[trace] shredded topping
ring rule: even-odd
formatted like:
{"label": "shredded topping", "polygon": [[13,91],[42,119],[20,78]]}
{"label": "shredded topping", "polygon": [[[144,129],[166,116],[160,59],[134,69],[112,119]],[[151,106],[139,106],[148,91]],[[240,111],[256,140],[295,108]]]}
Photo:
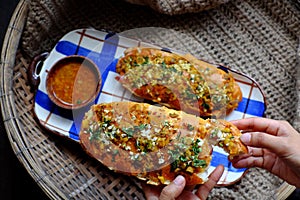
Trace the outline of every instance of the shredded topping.
{"label": "shredded topping", "polygon": [[[167,109],[140,103],[132,103],[129,109],[118,110],[127,107],[123,105],[120,107],[119,104],[127,104],[124,101],[118,103],[100,104],[93,107],[94,113],[90,111],[86,114],[86,121],[88,124],[83,123],[83,133],[88,136],[89,144],[94,145],[99,149],[100,158],[107,161],[109,166],[117,171],[124,170],[128,170],[132,173],[142,174],[161,169],[168,168],[170,174],[183,173],[191,174],[204,172],[210,163],[212,150],[211,144],[220,146],[228,149],[235,146],[237,139],[231,133],[230,125],[221,123],[217,120],[204,120],[200,118],[192,118],[195,120],[191,120],[190,115],[184,113],[180,111],[172,110]],[[162,173],[159,180],[165,183],[173,179],[166,177]]]}

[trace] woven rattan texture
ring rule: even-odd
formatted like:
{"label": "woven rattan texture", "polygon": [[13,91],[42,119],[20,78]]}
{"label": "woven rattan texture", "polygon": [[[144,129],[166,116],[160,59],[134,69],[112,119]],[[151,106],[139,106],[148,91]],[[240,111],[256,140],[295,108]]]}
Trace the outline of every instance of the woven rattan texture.
{"label": "woven rattan texture", "polygon": [[[147,7],[134,5],[118,0],[89,0],[85,1],[65,0],[46,0],[42,1],[32,0],[24,31],[21,40],[21,51],[16,59],[16,64],[13,71],[12,84],[14,96],[14,107],[17,111],[20,129],[18,133],[22,140],[20,151],[28,152],[32,159],[29,161],[38,167],[30,172],[37,182],[44,184],[47,189],[61,197],[81,199],[93,199],[97,198],[108,199],[143,199],[142,191],[133,179],[108,171],[105,167],[86,155],[77,144],[67,141],[41,129],[35,121],[32,113],[33,95],[28,84],[26,72],[31,59],[42,52],[51,50],[57,41],[66,33],[76,28],[91,27],[119,32],[139,27],[163,27],[165,31],[156,31],[152,29],[145,31],[136,31],[137,37],[169,47],[183,50],[202,58],[226,64],[235,69],[245,73],[257,80],[264,90],[268,104],[266,117],[277,119],[285,119],[293,123],[297,115],[297,94],[296,79],[297,75],[296,61],[298,44],[300,13],[294,3],[289,1],[261,0],[230,1],[214,9],[198,13],[172,16],[161,14]],[[282,184],[281,180],[260,169],[251,169],[241,181],[229,187],[215,188],[210,195],[209,199],[268,199],[275,195],[276,189]],[[131,31],[123,34],[131,34]],[[17,152],[17,156],[22,154]]]}

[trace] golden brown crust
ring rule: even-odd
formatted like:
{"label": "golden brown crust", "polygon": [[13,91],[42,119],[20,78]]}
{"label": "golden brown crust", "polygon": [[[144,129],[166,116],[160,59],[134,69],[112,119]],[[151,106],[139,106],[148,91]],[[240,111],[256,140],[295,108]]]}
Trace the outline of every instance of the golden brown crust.
{"label": "golden brown crust", "polygon": [[190,114],[164,107],[159,107],[144,103],[126,102],[114,102],[95,105],[86,113],[82,123],[80,135],[80,142],[83,147],[90,155],[98,160],[110,169],[119,172],[135,176],[148,182],[146,183],[157,185],[170,183],[179,173],[186,177],[188,185],[201,184],[205,182],[202,175],[206,170],[211,160],[212,149],[212,145],[217,145],[224,148],[232,157],[247,152],[247,148],[239,141],[240,133],[238,129],[228,122],[220,120],[203,119]]}
{"label": "golden brown crust", "polygon": [[209,117],[213,116],[220,117],[232,112],[238,105],[242,98],[242,94],[240,89],[231,74],[225,72],[206,62],[197,59],[189,54],[181,56],[176,54],[167,52],[152,48],[135,47],[126,50],[124,57],[120,58],[116,67],[116,71],[121,75],[118,79],[123,86],[136,95],[145,99],[151,100],[171,108],[182,110],[189,113],[204,117]]}

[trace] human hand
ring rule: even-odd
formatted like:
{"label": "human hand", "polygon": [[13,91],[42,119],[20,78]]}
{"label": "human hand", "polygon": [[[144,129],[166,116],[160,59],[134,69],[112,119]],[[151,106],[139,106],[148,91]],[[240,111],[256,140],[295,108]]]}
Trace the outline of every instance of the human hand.
{"label": "human hand", "polygon": [[283,179],[289,183],[300,188],[300,134],[286,121],[280,121],[263,118],[249,118],[245,119],[233,121],[232,122],[238,129],[247,131],[240,137],[243,143],[248,146],[249,154],[245,155],[242,155],[231,160],[234,167],[239,168],[259,167],[265,169]]}
{"label": "human hand", "polygon": [[194,200],[202,200],[206,199],[209,193],[217,183],[224,171],[224,167],[220,164],[210,175],[208,181],[199,187],[199,188],[194,194],[193,191],[193,187],[189,186],[185,187],[186,182],[183,176],[177,176],[175,180],[168,185],[164,187],[143,184],[142,185],[146,198],[146,199],[151,200],[171,200],[175,199]]}

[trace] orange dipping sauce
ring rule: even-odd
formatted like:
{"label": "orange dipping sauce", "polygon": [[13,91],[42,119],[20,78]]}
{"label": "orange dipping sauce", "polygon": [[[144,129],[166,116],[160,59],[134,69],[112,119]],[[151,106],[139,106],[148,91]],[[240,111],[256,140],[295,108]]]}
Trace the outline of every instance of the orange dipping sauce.
{"label": "orange dipping sauce", "polygon": [[64,108],[76,108],[81,107],[87,104],[93,100],[99,91],[101,82],[100,74],[96,65],[91,61],[83,57],[74,56],[70,56],[63,59],[57,62],[50,70],[46,81],[48,94],[51,100],[56,104]]}

